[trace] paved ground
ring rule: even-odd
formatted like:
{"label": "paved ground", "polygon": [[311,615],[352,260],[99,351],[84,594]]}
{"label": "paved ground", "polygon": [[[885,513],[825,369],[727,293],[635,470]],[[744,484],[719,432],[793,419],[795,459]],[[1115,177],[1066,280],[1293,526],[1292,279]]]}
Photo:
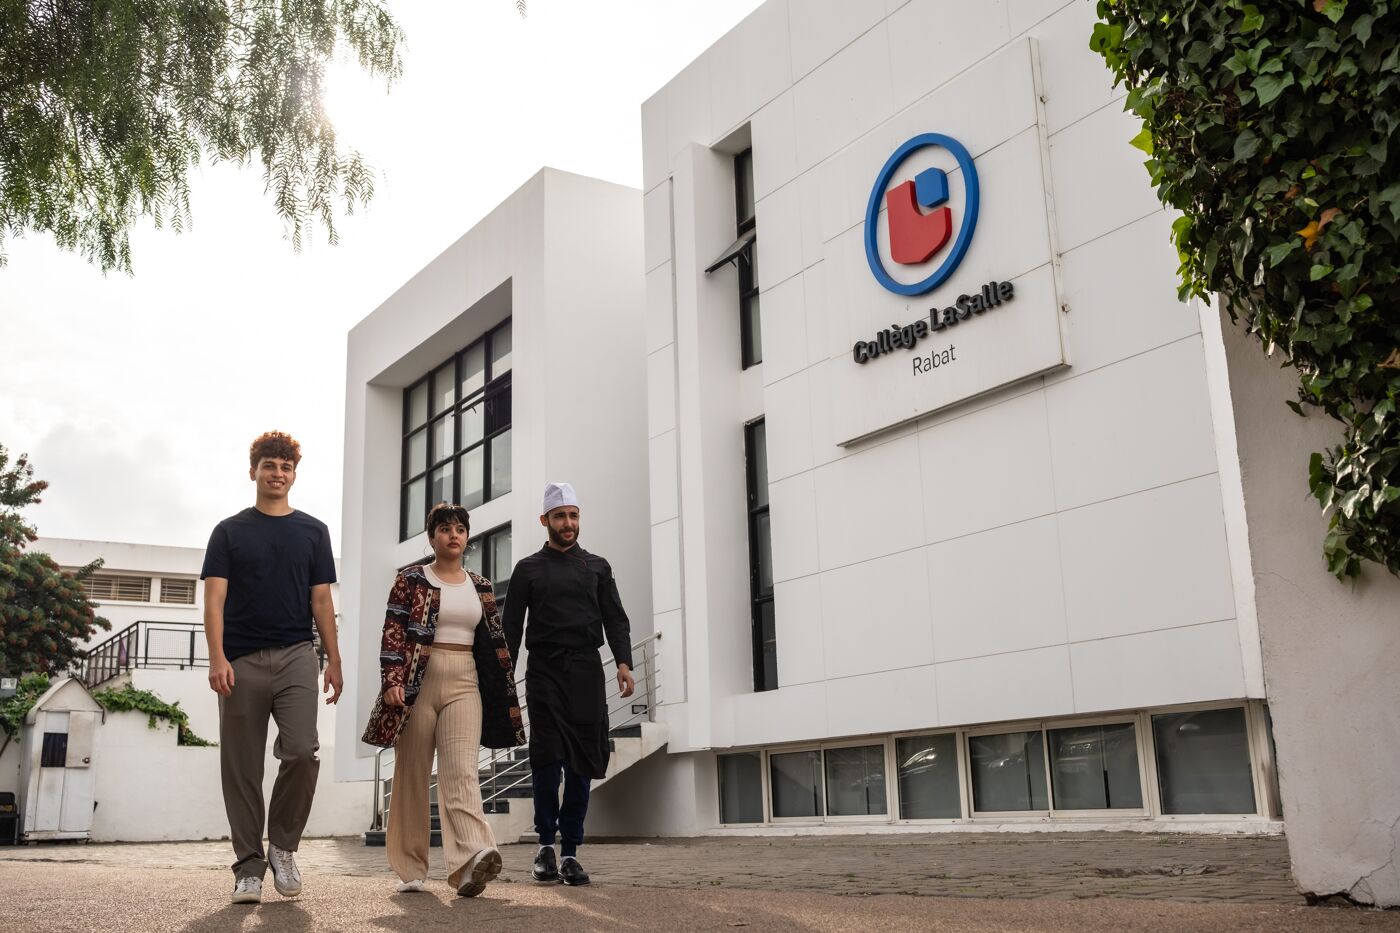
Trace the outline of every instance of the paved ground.
{"label": "paved ground", "polygon": [[500,930],[540,928],[623,931],[650,929],[881,930],[1245,930],[1400,930],[1400,912],[1305,906],[1288,879],[1286,841],[1277,837],[1163,836],[1122,833],[1072,834],[942,834],[895,836],[779,837],[630,841],[591,844],[582,851],[596,884],[582,890],[529,883],[530,846],[503,846],[506,871],[481,899],[458,899],[445,885],[440,865],[427,894],[395,896],[382,849],[368,849],[354,839],[307,840],[299,854],[307,892],[293,903],[271,894],[259,908],[229,906],[228,842],[0,848],[0,930],[45,933],[78,929],[128,931],[327,933],[352,930],[427,931],[485,924]]}

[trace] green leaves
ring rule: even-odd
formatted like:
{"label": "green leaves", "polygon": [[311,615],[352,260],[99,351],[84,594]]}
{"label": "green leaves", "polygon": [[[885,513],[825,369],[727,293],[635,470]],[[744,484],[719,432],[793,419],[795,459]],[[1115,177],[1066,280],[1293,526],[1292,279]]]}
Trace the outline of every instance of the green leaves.
{"label": "green leaves", "polygon": [[1319,410],[1339,424],[1339,443],[1311,458],[1307,487],[1327,514],[1329,529],[1321,548],[1328,569],[1342,577],[1357,576],[1367,561],[1400,575],[1400,363],[1400,49],[1400,2],[1380,0],[1365,4],[1328,0],[1275,4],[1189,0],[1101,0],[1093,45],[1127,93],[1124,106],[1143,122],[1134,145],[1151,156],[1147,169],[1161,201],[1181,214],[1171,234],[1181,259],[1181,297],[1218,295],[1268,352],[1275,350],[1299,373],[1299,396],[1289,403],[1299,414]]}
{"label": "green leaves", "polygon": [[200,159],[260,163],[267,190],[294,246],[318,224],[334,243],[336,213],[366,202],[372,194],[372,180],[359,154],[341,147],[323,107],[324,71],[340,48],[353,53],[363,69],[390,82],[399,75],[402,35],[381,0],[303,0],[281,3],[240,0],[73,0],[45,6],[45,15],[31,15],[32,3],[9,3],[0,15],[0,265],[5,239],[31,231],[51,233],[61,248],[76,250],[106,270],[132,271],[128,229],[143,216],[179,231],[190,225],[189,173]]}
{"label": "green leaves", "polygon": [[1294,77],[1291,73],[1281,75],[1262,75],[1253,82],[1253,89],[1258,96],[1258,102],[1262,105],[1269,104],[1280,96],[1286,89],[1294,84]]}

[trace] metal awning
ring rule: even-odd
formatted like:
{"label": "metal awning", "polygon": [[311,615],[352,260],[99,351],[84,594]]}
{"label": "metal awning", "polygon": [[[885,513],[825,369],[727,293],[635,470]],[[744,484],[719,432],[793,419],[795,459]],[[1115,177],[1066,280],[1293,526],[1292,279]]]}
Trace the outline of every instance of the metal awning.
{"label": "metal awning", "polygon": [[708,274],[726,263],[733,262],[751,246],[755,239],[757,229],[750,229],[744,232],[711,263],[704,271]]}

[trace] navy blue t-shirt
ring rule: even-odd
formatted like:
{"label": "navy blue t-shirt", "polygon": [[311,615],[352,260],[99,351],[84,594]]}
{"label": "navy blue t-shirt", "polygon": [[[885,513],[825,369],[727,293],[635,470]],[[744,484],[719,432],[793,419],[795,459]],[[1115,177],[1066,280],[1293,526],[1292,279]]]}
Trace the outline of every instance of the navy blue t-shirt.
{"label": "navy blue t-shirt", "polygon": [[214,529],[205,554],[201,578],[218,577],[229,580],[224,612],[223,649],[228,660],[265,648],[286,646],[314,639],[310,592],[312,586],[337,582],[328,527],[310,515],[297,511],[281,516],[270,516],[250,507],[220,522]]}

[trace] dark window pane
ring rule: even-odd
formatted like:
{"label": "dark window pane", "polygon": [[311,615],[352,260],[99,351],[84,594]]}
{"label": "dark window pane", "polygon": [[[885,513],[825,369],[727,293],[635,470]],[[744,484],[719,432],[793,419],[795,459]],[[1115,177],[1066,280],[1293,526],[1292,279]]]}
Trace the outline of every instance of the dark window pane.
{"label": "dark window pane", "polygon": [[763,822],[761,757],[758,752],[717,756],[721,817],[721,822],[726,824]]}
{"label": "dark window pane", "polygon": [[896,741],[896,759],[898,770],[900,819],[951,819],[962,817],[955,734],[903,738]]}
{"label": "dark window pane", "polygon": [[759,663],[758,680],[754,687],[756,691],[772,690],[779,687],[776,657],[775,617],[773,600],[769,599],[757,603],[755,624],[757,628]]}
{"label": "dark window pane", "polygon": [[491,452],[491,474],[490,497],[495,498],[510,492],[512,488],[511,431],[507,430],[489,441]]}
{"label": "dark window pane", "polygon": [[1056,809],[1101,809],[1124,808],[1137,809],[1142,807],[1141,787],[1134,724],[1124,723],[1108,725],[1049,730],[1049,736],[1054,799]]}
{"label": "dark window pane", "polygon": [[757,570],[756,581],[757,590],[754,596],[770,596],[773,591],[773,579],[770,520],[768,511],[764,511],[755,516],[755,551],[754,558]]}
{"label": "dark window pane", "polygon": [[759,265],[758,261],[759,249],[758,241],[756,237],[740,257],[741,294],[744,295],[761,288]]}
{"label": "dark window pane", "polygon": [[968,743],[972,766],[972,785],[975,811],[1027,811],[1048,809],[1048,797],[1046,784],[1043,734],[1038,731],[968,737]]}
{"label": "dark window pane", "polygon": [[433,422],[429,429],[431,438],[430,462],[437,463],[450,456],[455,450],[455,415],[448,414]]}
{"label": "dark window pane", "polygon": [[462,355],[461,399],[465,399],[472,393],[482,388],[485,384],[485,348],[483,343],[478,342],[466,350]]}
{"label": "dark window pane", "polygon": [[406,467],[406,477],[415,476],[424,471],[427,465],[427,431],[421,430],[410,437],[407,443],[408,449],[408,455]]}
{"label": "dark window pane", "polygon": [[754,194],[752,156],[751,148],[739,154],[735,159],[735,179],[737,224],[741,227],[754,218]]}
{"label": "dark window pane", "polygon": [[410,429],[420,426],[426,422],[428,415],[428,385],[426,379],[409,390],[408,415],[409,422],[407,426]]}
{"label": "dark window pane", "polygon": [[456,400],[455,371],[455,362],[449,361],[437,370],[433,376],[432,413],[436,414],[452,408]]}
{"label": "dark window pane", "polygon": [[742,363],[745,368],[762,362],[760,303],[759,295],[756,293],[741,301],[741,321],[743,345],[743,358]]}
{"label": "dark window pane", "polygon": [[461,456],[458,461],[460,468],[460,493],[459,504],[469,510],[485,501],[484,468],[484,447],[478,447]]}
{"label": "dark window pane", "polygon": [[750,473],[750,508],[759,508],[767,505],[769,500],[766,448],[766,421],[758,421],[748,426],[748,457]]}
{"label": "dark window pane", "polygon": [[491,377],[495,379],[512,368],[512,324],[508,322],[491,335]]}
{"label": "dark window pane", "polygon": [[454,495],[453,482],[454,470],[453,463],[451,461],[436,469],[429,474],[429,506],[442,502],[452,502]]}
{"label": "dark window pane", "polygon": [[503,390],[490,392],[486,402],[485,417],[485,429],[487,434],[494,433],[510,426],[512,412],[510,386],[508,382]]}
{"label": "dark window pane", "polygon": [[884,767],[884,746],[875,745],[855,748],[827,749],[825,755],[827,813],[831,816],[859,816],[882,815],[887,812]]}
{"label": "dark window pane", "polygon": [[478,398],[475,402],[464,409],[460,415],[461,429],[461,447],[465,448],[471,446],[482,439],[485,433],[485,415],[486,403],[483,398]]}
{"label": "dark window pane", "polygon": [[1244,709],[1234,708],[1158,715],[1152,717],[1163,812],[1169,814],[1217,813],[1222,814],[1252,813],[1256,811]]}
{"label": "dark window pane", "polygon": [[68,733],[49,733],[43,733],[41,756],[41,767],[53,767],[60,768],[65,767],[67,750]]}
{"label": "dark window pane", "polygon": [[797,817],[820,817],[823,812],[822,791],[821,754],[818,750],[770,755],[770,780],[772,796],[772,810],[774,818]]}
{"label": "dark window pane", "polygon": [[410,483],[405,487],[404,498],[404,538],[410,537],[424,531],[426,524],[426,480],[421,478]]}

